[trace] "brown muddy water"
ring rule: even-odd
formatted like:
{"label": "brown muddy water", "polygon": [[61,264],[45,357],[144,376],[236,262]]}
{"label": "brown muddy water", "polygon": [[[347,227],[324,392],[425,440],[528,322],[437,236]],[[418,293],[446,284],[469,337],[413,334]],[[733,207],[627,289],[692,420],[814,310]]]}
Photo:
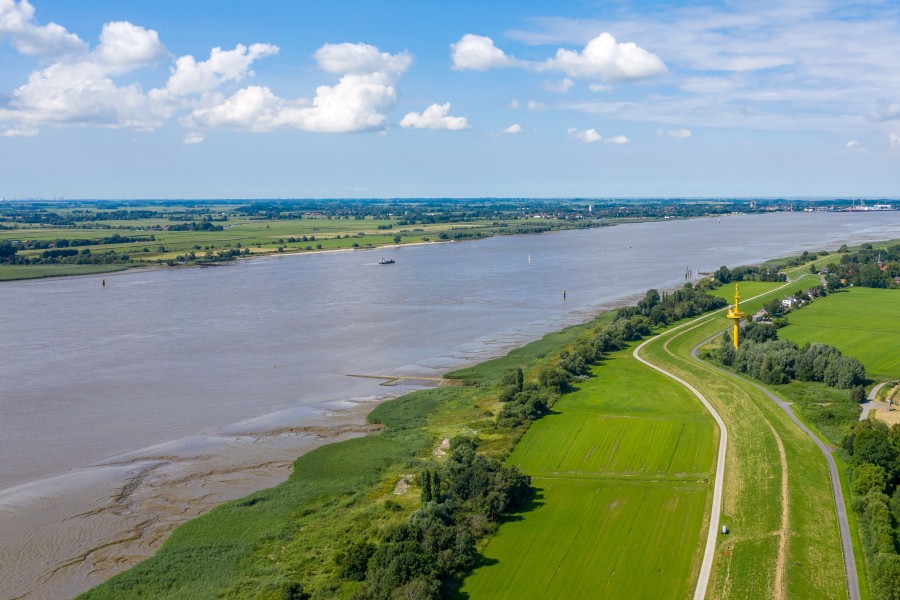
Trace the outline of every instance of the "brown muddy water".
{"label": "brown muddy water", "polygon": [[[877,213],[788,213],[635,224],[589,230],[377,250],[275,257],[204,269],[168,269],[105,275],[106,289],[99,276],[0,284],[0,556],[0,598],[68,598],[149,556],[176,525],[216,505],[286,479],[295,456],[330,441],[366,434],[364,415],[376,402],[416,386],[381,387],[378,380],[349,375],[432,376],[494,356],[643,293],[648,287],[669,288],[682,285],[687,267],[698,272],[863,241],[900,238],[900,212]],[[396,259],[394,265],[377,265],[382,255]]]}

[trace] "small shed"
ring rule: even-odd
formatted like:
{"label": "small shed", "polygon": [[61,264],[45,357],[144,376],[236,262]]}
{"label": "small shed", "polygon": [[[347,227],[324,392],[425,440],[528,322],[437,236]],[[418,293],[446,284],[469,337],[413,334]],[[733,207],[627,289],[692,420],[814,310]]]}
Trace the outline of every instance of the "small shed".
{"label": "small shed", "polygon": [[758,323],[765,322],[771,322],[771,317],[768,311],[764,308],[763,308],[753,315],[753,321]]}

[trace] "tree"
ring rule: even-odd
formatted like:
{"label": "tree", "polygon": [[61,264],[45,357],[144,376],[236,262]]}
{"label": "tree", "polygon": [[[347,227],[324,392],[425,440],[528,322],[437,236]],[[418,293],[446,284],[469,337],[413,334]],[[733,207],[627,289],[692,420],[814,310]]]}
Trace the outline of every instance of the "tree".
{"label": "tree", "polygon": [[8,259],[14,256],[18,252],[18,247],[14,245],[8,240],[2,240],[0,243],[0,260]]}
{"label": "tree", "polygon": [[856,428],[853,443],[853,456],[858,463],[870,463],[881,466],[888,472],[894,468],[897,454],[889,439],[887,428],[879,422],[874,423],[869,427],[865,428],[859,427],[865,422],[861,422]]}
{"label": "tree", "polygon": [[852,489],[855,495],[862,497],[866,495],[871,491],[884,492],[887,484],[887,474],[884,468],[878,465],[867,463],[863,463],[852,470]]}
{"label": "tree", "polygon": [[720,362],[725,365],[730,366],[734,364],[735,356],[735,351],[731,335],[727,332],[725,332],[722,337],[717,352],[717,357]]}
{"label": "tree", "polygon": [[557,366],[545,365],[538,372],[538,382],[540,387],[548,389],[558,393],[562,391],[568,384],[569,380],[569,376],[566,371]]}
{"label": "tree", "polygon": [[368,567],[368,563],[375,551],[375,546],[364,540],[349,544],[345,551],[340,552],[336,557],[336,561],[339,566],[339,574],[341,578],[357,581],[363,581],[366,577]]}
{"label": "tree", "polygon": [[421,501],[424,503],[432,501],[433,495],[431,477],[430,471],[426,469],[421,473]]}
{"label": "tree", "polygon": [[873,584],[873,597],[881,599],[892,600],[900,600],[900,555],[887,553],[881,553],[876,556],[874,563]]}
{"label": "tree", "polygon": [[727,267],[723,265],[713,273],[713,278],[720,282],[724,284],[732,281],[732,277],[731,272]]}

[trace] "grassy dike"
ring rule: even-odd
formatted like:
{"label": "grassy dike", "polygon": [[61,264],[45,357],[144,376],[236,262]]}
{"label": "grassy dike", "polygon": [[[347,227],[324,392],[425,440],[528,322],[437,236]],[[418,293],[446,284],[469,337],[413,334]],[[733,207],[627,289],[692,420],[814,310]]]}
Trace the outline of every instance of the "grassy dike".
{"label": "grassy dike", "polygon": [[[847,597],[836,517],[825,460],[811,440],[792,423],[787,415],[759,390],[735,378],[724,376],[690,357],[690,351],[695,345],[725,329],[728,323],[718,315],[698,319],[697,324],[669,337],[663,337],[647,346],[645,357],[695,385],[713,404],[728,427],[731,442],[726,463],[723,521],[732,532],[727,536],[720,536],[708,595],[717,598]],[[758,293],[767,286],[772,292],[741,306],[751,314],[768,298],[815,282],[810,276],[776,292],[777,284],[741,285],[745,299]],[[717,292],[725,295],[734,289],[726,285]]]}

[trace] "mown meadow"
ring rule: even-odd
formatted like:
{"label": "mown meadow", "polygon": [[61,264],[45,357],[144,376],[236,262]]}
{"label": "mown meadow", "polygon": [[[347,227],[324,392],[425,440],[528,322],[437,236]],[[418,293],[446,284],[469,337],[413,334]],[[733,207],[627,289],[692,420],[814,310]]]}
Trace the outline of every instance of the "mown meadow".
{"label": "mown meadow", "polygon": [[703,525],[712,475],[715,427],[711,418],[690,393],[634,360],[628,349],[611,354],[602,365],[594,367],[594,377],[584,382],[554,405],[553,413],[532,424],[507,461],[530,475],[539,493],[537,507],[504,525],[483,551],[485,560],[466,581],[462,591],[473,598],[686,597],[692,589],[702,547]]}
{"label": "mown meadow", "polygon": [[[729,430],[729,447],[726,463],[722,521],[731,531],[719,537],[708,596],[714,598],[847,597],[835,511],[825,459],[811,440],[791,422],[788,416],[763,393],[745,382],[725,375],[690,357],[690,349],[731,326],[721,312],[712,317],[700,317],[696,324],[672,335],[660,337],[646,347],[644,357],[678,375],[698,388],[716,408]],[[751,314],[772,297],[801,285],[812,285],[816,279],[809,277],[785,287],[777,283],[741,283],[742,308]],[[718,288],[714,293],[726,297],[733,296],[734,286]],[[762,293],[762,298],[749,299]]]}
{"label": "mown meadow", "polygon": [[855,357],[864,364],[871,378],[881,380],[900,377],[900,346],[896,340],[900,340],[900,290],[890,290],[854,287],[830,295],[790,315],[789,324],[779,331],[779,336],[793,341],[800,345],[809,342],[820,342],[837,347],[844,354]]}

